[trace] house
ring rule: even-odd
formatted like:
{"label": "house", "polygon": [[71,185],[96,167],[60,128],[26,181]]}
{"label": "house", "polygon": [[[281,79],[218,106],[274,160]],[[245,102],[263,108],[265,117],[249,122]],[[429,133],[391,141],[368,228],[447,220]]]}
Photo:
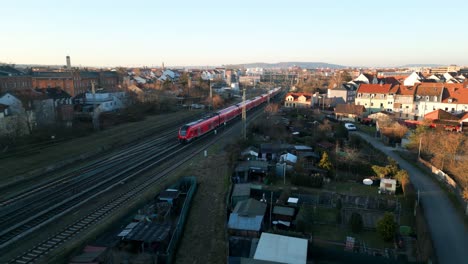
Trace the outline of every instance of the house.
{"label": "house", "polygon": [[378,82],[378,80],[374,75],[366,73],[361,73],[357,78],[353,79],[353,82],[358,83],[373,84],[377,84]]}
{"label": "house", "polygon": [[242,151],[241,154],[242,157],[248,160],[254,160],[258,159],[259,151],[257,148],[251,146]]}
{"label": "house", "polygon": [[442,109],[453,114],[460,114],[468,111],[468,88],[461,83],[448,84],[444,84],[444,91],[442,100],[439,109]]}
{"label": "house", "polygon": [[360,116],[361,118],[366,111],[366,109],[363,105],[345,104],[338,104],[335,108],[335,114],[337,119],[340,120],[347,120],[356,121]]}
{"label": "house", "polygon": [[444,83],[420,83],[415,87],[414,112],[415,118],[422,118],[426,113],[431,112],[442,107],[442,101],[444,93]]}
{"label": "house", "polygon": [[355,99],[356,95],[357,86],[354,85],[350,83],[346,83],[342,84],[337,86],[337,87],[330,89],[328,89],[327,93],[327,97],[333,99],[333,105],[350,103],[354,104]]}
{"label": "house", "polygon": [[282,263],[303,264],[307,264],[308,240],[304,239],[268,233],[262,233],[257,248],[255,252],[254,259],[259,260],[270,261],[274,263]]}
{"label": "house", "polygon": [[268,143],[264,143],[260,145],[259,156],[259,158],[270,161],[271,160],[277,160],[281,154],[285,153],[289,151],[293,148],[290,144],[284,144]]}
{"label": "house", "polygon": [[394,179],[390,179],[382,178],[380,183],[379,192],[382,193],[394,194],[396,190],[396,180]]}
{"label": "house", "polygon": [[249,198],[248,200],[240,201],[237,203],[232,213],[230,214],[228,224],[228,230],[231,235],[239,236],[252,237],[259,237],[263,227],[264,216],[266,211],[267,205],[255,199]]}
{"label": "house", "polygon": [[295,208],[291,207],[281,206],[274,206],[272,214],[273,214],[273,221],[281,221],[283,222],[279,224],[285,225],[289,227],[292,223],[294,219],[295,213]]}
{"label": "house", "polygon": [[311,93],[288,93],[285,97],[285,102],[284,106],[286,107],[297,108],[310,108],[312,105],[311,101],[312,95]]}
{"label": "house", "polygon": [[425,115],[423,119],[432,121],[432,125],[435,127],[442,127],[446,130],[453,131],[461,131],[461,122],[460,118],[450,113],[440,109],[439,109]]}
{"label": "house", "polygon": [[248,161],[243,161],[238,164],[235,169],[235,175],[233,180],[237,183],[243,183],[248,182],[252,180],[257,181],[262,181],[265,176],[267,175],[268,171],[268,162],[263,160],[246,160]]}
{"label": "house", "polygon": [[406,86],[413,86],[417,83],[421,83],[425,78],[424,77],[421,73],[417,72],[414,72],[406,78],[403,83]]}
{"label": "house", "polygon": [[97,105],[97,112],[99,113],[115,111],[126,107],[127,99],[126,92],[96,92],[95,94],[87,92],[88,93],[83,94],[80,96],[75,97],[75,103],[81,105],[82,112],[93,112],[93,108]]}
{"label": "house", "polygon": [[412,86],[407,86],[400,85],[393,87],[396,91],[394,96],[393,111],[396,115],[396,117],[403,119],[414,119],[414,99],[416,87]]}
{"label": "house", "polygon": [[395,114],[391,112],[383,111],[382,111],[370,115],[367,117],[373,120],[391,120],[395,118]]}
{"label": "house", "polygon": [[355,103],[357,105],[361,105],[365,107],[367,114],[370,114],[387,109],[393,109],[393,96],[389,97],[390,93],[391,95],[392,84],[360,84],[357,91],[357,95]]}

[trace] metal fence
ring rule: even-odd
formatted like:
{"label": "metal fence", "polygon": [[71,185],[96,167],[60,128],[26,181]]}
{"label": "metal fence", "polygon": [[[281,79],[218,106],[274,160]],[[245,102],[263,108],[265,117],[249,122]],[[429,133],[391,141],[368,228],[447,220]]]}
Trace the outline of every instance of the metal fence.
{"label": "metal fence", "polygon": [[174,230],[170,241],[166,251],[164,254],[158,254],[158,263],[163,263],[170,264],[174,259],[174,255],[176,251],[179,240],[181,238],[186,220],[191,204],[192,199],[197,187],[196,177],[192,176],[188,177],[184,177],[180,179],[178,183],[170,187],[172,188],[174,187],[179,188],[182,186],[190,186],[187,192],[187,196],[185,200],[177,223]]}

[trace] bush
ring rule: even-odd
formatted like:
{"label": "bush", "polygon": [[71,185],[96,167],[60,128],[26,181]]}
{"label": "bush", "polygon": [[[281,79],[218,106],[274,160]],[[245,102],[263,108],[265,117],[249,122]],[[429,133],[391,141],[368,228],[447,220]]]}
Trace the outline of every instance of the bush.
{"label": "bush", "polygon": [[390,241],[393,239],[396,232],[397,226],[396,222],[394,221],[394,217],[393,213],[391,213],[387,212],[377,223],[377,231],[380,235],[384,241]]}
{"label": "bush", "polygon": [[350,218],[349,223],[351,229],[353,233],[358,233],[362,231],[363,227],[363,222],[362,217],[359,213],[353,212]]}

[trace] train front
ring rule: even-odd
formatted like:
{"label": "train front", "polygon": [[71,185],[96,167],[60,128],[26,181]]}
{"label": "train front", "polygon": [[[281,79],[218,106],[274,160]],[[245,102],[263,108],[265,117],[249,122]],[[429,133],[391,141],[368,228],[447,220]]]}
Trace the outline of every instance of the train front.
{"label": "train front", "polygon": [[178,138],[178,139],[180,143],[185,143],[191,140],[188,137],[188,130],[189,126],[188,125],[184,125],[179,129]]}

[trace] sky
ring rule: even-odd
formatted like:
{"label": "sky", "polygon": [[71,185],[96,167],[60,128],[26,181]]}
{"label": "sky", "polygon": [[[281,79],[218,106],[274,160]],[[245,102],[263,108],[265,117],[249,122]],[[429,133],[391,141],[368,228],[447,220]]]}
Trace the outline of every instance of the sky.
{"label": "sky", "polygon": [[73,66],[160,66],[163,62],[167,66],[213,66],[257,62],[275,63],[288,61],[323,62],[351,66],[398,66],[408,64],[443,64],[468,65],[468,39],[466,14],[468,9],[468,0],[443,1],[397,0],[388,1],[346,0],[280,0],[193,1],[187,0],[140,0],[136,1],[106,0],[23,0],[1,2],[0,62],[22,64],[44,64],[65,65],[65,57],[69,54]]}

